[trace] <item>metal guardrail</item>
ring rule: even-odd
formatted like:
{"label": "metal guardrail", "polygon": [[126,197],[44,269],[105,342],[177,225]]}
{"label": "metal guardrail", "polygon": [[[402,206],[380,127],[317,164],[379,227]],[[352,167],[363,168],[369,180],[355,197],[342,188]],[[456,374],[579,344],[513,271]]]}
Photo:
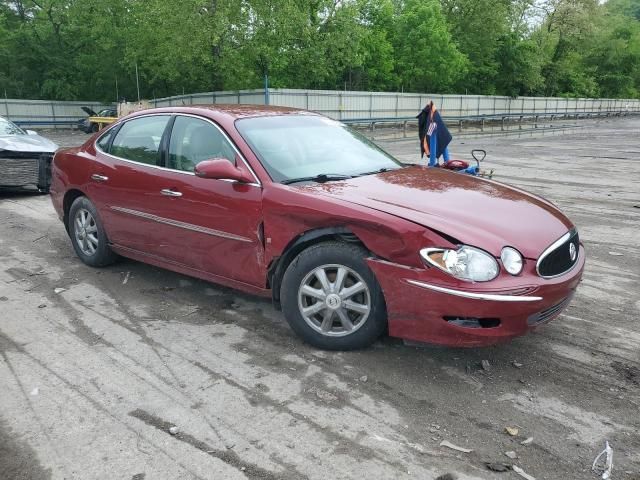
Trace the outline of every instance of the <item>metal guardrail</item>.
{"label": "metal guardrail", "polygon": [[105,105],[101,102],[91,101],[56,101],[34,100],[10,99],[5,98],[0,100],[0,116],[8,118],[15,123],[21,126],[48,127],[58,127],[67,128],[72,127],[88,115],[81,108],[85,106],[97,111],[113,105]]}
{"label": "metal guardrail", "polygon": [[19,120],[12,122],[19,126],[55,126],[77,126],[78,124],[83,118],[72,120]]}
{"label": "metal guardrail", "polygon": [[[606,116],[640,112],[640,99],[589,99],[545,97],[519,97],[515,98],[496,96],[468,95],[446,95],[410,93],[338,91],[280,89],[269,89],[270,104],[294,107],[315,111],[346,123],[357,124],[368,123],[374,128],[377,123],[394,123],[411,122],[427,100],[433,100],[446,120],[460,122],[487,121],[498,120],[505,122],[514,117],[524,119],[534,117],[542,118],[594,116]],[[70,128],[86,117],[80,106],[89,106],[97,111],[105,107],[98,102],[70,102],[0,99],[0,114],[23,126],[57,127]],[[151,100],[151,106],[187,105],[206,103],[263,104],[266,100],[264,89],[197,93]]]}
{"label": "metal guardrail", "polygon": [[[449,122],[457,122],[459,130],[461,130],[464,122],[471,123],[480,123],[481,130],[483,130],[485,121],[500,120],[502,129],[504,129],[506,119],[518,119],[521,124],[526,119],[533,119],[536,124],[539,118],[548,118],[552,120],[555,118],[585,118],[617,116],[636,115],[640,115],[640,112],[614,112],[595,111],[591,112],[580,112],[576,113],[572,112],[538,113],[534,112],[492,114],[480,115],[449,115],[443,114],[443,118]],[[374,130],[376,124],[402,124],[404,130],[409,123],[418,123],[417,117],[398,117],[390,118],[382,117],[380,118],[371,118],[349,119],[341,120],[342,123],[356,125],[369,125],[370,130]]]}
{"label": "metal guardrail", "polygon": [[[522,121],[526,119],[550,118],[552,120],[555,118],[606,117],[615,116],[638,115],[640,112],[597,112],[585,112],[575,113],[571,112],[541,113],[511,113],[478,115],[454,116],[443,115],[443,118],[449,121],[457,122],[461,129],[463,122],[480,122],[482,125],[485,121],[500,120],[504,124],[506,119],[516,118]],[[412,116],[410,117],[393,117],[345,119],[341,120],[342,123],[360,125],[369,124],[371,129],[374,129],[376,124],[403,124],[404,129],[410,123],[417,123],[417,118]],[[87,117],[70,120],[23,120],[13,121],[20,126],[70,126],[75,127],[82,120]]]}

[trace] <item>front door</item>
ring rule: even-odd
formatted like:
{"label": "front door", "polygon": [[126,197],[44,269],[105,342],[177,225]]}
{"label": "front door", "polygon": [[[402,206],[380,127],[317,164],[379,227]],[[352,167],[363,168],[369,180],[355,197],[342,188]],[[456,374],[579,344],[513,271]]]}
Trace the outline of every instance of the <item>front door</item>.
{"label": "front door", "polygon": [[163,232],[158,251],[161,256],[174,262],[216,275],[260,287],[264,287],[266,275],[261,234],[262,210],[261,206],[262,190],[259,184],[244,184],[233,181],[199,178],[194,173],[194,166],[201,161],[214,158],[224,158],[244,169],[248,168],[233,145],[219,127],[210,121],[198,117],[177,115],[172,126],[162,176],[162,184],[155,187],[159,196],[154,203],[154,221]]}

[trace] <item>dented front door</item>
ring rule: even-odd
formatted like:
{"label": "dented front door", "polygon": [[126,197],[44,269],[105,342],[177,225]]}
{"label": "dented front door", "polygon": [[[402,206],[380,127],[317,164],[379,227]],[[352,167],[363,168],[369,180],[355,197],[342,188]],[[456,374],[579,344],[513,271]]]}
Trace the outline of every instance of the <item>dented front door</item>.
{"label": "dented front door", "polygon": [[163,195],[156,201],[157,218],[154,223],[162,225],[163,236],[157,240],[159,254],[166,259],[204,272],[264,288],[265,279],[264,248],[261,236],[262,208],[262,190],[259,185],[204,178],[166,169],[163,173],[165,183],[162,189],[175,194]]}

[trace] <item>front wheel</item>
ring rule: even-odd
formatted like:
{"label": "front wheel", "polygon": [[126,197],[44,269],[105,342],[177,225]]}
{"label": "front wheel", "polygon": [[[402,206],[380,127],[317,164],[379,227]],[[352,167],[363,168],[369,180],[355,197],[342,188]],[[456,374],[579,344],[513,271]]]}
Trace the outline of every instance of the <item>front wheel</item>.
{"label": "front wheel", "polygon": [[337,242],[328,242],[315,245],[301,252],[289,265],[283,277],[280,299],[285,316],[292,329],[306,342],[319,348],[331,350],[352,350],[369,346],[385,331],[387,322],[384,298],[380,287],[373,273],[366,264],[367,251],[358,246]]}
{"label": "front wheel", "polygon": [[72,243],[74,249],[79,258],[86,264],[93,267],[100,267],[108,265],[112,263],[117,259],[117,255],[112,251],[108,244],[108,240],[103,226],[98,215],[97,210],[93,204],[87,197],[81,196],[74,201],[70,208],[68,216],[68,230]]}

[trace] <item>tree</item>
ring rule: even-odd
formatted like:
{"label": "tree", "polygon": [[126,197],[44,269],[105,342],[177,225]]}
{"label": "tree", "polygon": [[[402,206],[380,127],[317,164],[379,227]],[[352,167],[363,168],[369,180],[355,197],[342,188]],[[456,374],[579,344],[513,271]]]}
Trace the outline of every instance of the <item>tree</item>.
{"label": "tree", "polygon": [[515,33],[507,33],[500,39],[496,53],[498,61],[497,75],[494,81],[496,93],[513,97],[521,95],[536,95],[544,89],[544,80],[541,73],[541,59],[540,52],[535,42],[526,38],[521,38]]}
{"label": "tree", "polygon": [[443,9],[448,21],[453,38],[459,49],[469,60],[467,72],[456,85],[458,91],[468,91],[469,93],[492,94],[496,93],[496,79],[501,74],[499,53],[502,40],[508,38],[509,28],[508,20],[509,0],[442,0]]}
{"label": "tree", "polygon": [[468,66],[468,60],[458,49],[453,41],[438,0],[407,0],[402,6],[396,22],[394,34],[394,46],[396,54],[396,71],[405,90],[428,92],[451,92],[456,84],[466,73]]}
{"label": "tree", "polygon": [[589,70],[585,69],[582,60],[582,51],[585,40],[593,33],[593,24],[592,20],[598,11],[598,0],[548,0],[541,4],[545,19],[535,35],[544,56],[542,71],[545,81],[545,87],[544,94],[550,96],[561,95],[584,96],[598,96],[598,86]]}
{"label": "tree", "polygon": [[[604,4],[605,14],[597,17],[595,33],[589,40],[586,50],[584,62],[588,69],[592,72],[601,94],[608,97],[637,97],[640,91],[640,21],[635,17],[633,8],[620,9],[616,4]],[[631,15],[624,15],[617,12],[627,12]],[[635,5],[640,7],[640,1]]]}
{"label": "tree", "polygon": [[441,93],[451,92],[517,95],[640,96],[640,0],[609,0],[602,4],[597,0],[184,0],[178,3],[159,0],[0,0],[0,95],[28,98],[114,100],[118,97],[137,98],[136,67],[139,73],[141,97],[159,97],[188,92],[260,88],[267,73],[272,86],[295,88],[399,90]]}
{"label": "tree", "polygon": [[345,74],[344,80],[351,89],[370,90],[393,90],[398,83],[398,78],[395,72],[395,60],[393,40],[394,24],[395,20],[393,0],[365,0],[360,5],[360,15],[363,34],[358,51],[358,65],[350,67]]}

